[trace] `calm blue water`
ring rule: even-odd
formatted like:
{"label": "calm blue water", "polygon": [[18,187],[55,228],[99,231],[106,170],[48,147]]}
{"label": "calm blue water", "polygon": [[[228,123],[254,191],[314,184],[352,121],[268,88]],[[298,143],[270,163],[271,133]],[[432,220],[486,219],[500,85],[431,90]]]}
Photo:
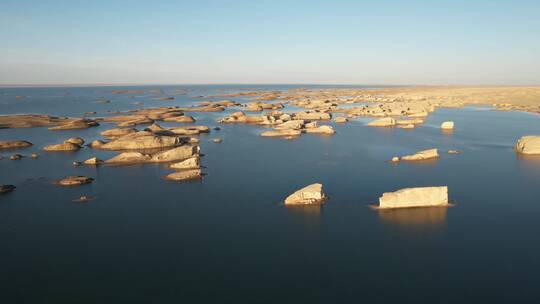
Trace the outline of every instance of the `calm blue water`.
{"label": "calm blue water", "polygon": [[[222,125],[222,130],[201,136],[202,162],[208,175],[200,182],[176,183],[166,181],[161,177],[171,171],[161,164],[120,167],[72,167],[71,162],[95,156],[105,159],[116,153],[85,148],[75,153],[44,153],[41,147],[78,135],[89,141],[99,137],[98,132],[114,126],[104,123],[96,129],[51,132],[44,128],[0,130],[0,140],[23,139],[35,143],[33,147],[16,151],[24,156],[38,151],[39,159],[23,158],[20,162],[0,158],[0,184],[15,184],[16,191],[0,197],[0,291],[1,303],[387,303],[480,303],[528,303],[540,300],[536,288],[540,282],[540,246],[537,239],[540,228],[540,158],[519,158],[511,148],[520,135],[540,134],[540,117],[528,113],[501,112],[472,108],[437,110],[422,126],[414,130],[365,128],[366,118],[346,124],[333,124],[338,133],[333,138],[307,134],[294,141],[258,137],[263,127],[242,125]],[[141,108],[133,102],[143,102],[145,107],[188,104],[207,99],[194,96],[238,91],[239,87],[215,86],[161,87],[167,97],[180,87],[188,90],[173,101],[155,101],[156,94],[114,95],[109,92],[115,88],[34,88],[0,89],[0,114],[33,113],[79,116],[85,112],[97,111],[96,117],[110,115],[111,111]],[[415,209],[381,213],[368,208],[383,193],[405,187],[447,185],[455,208]],[[324,207],[286,208],[280,202],[293,191],[312,182],[322,182],[330,199]],[[390,157],[432,148],[462,150],[462,155],[442,154],[437,162],[389,164]],[[94,184],[64,189],[51,184],[54,180],[73,174],[95,177]],[[193,113],[199,124],[218,126],[217,120],[237,108],[218,113]],[[453,120],[457,124],[453,134],[442,134],[438,127],[443,120]],[[97,197],[84,205],[71,201],[83,194]],[[253,86],[239,89],[286,89],[286,86]],[[111,104],[95,103],[100,98],[111,99]],[[213,137],[223,138],[223,144],[211,143]],[[16,152],[2,151],[4,157]]]}

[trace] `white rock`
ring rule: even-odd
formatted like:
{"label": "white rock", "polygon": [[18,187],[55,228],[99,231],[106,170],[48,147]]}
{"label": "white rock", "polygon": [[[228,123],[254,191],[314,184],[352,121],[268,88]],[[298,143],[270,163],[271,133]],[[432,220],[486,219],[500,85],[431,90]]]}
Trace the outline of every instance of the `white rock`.
{"label": "white rock", "polygon": [[303,205],[308,204],[319,204],[323,203],[327,196],[324,194],[322,184],[316,183],[305,187],[295,192],[286,198],[285,203],[287,205],[295,205],[299,204]]}
{"label": "white rock", "polygon": [[441,124],[441,129],[446,130],[450,130],[454,129],[454,122],[452,121],[446,121]]}
{"label": "white rock", "polygon": [[379,199],[379,208],[383,209],[388,208],[426,207],[429,206],[448,206],[448,190],[447,186],[441,186],[439,187],[427,187],[407,188],[392,192],[384,193]]}

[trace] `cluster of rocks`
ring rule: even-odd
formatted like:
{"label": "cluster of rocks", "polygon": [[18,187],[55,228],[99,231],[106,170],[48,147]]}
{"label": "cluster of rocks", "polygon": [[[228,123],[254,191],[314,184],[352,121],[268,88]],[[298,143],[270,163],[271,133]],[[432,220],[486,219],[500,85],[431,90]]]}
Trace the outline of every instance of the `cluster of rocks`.
{"label": "cluster of rocks", "polygon": [[434,149],[423,150],[411,155],[407,155],[400,157],[394,156],[391,160],[392,162],[407,161],[419,161],[430,160],[439,158],[438,149],[434,148]]}
{"label": "cluster of rocks", "polygon": [[61,152],[68,151],[75,151],[79,150],[83,146],[85,141],[82,138],[78,137],[75,137],[67,139],[62,143],[58,144],[54,144],[48,145],[43,148],[44,151],[54,152],[61,151]]}

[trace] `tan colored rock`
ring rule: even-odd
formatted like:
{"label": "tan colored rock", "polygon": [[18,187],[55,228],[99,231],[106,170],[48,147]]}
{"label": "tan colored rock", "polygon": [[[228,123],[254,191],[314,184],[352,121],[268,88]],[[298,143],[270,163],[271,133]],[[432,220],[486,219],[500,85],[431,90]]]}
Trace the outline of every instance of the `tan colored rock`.
{"label": "tan colored rock", "polygon": [[95,140],[93,141],[88,145],[92,148],[98,148],[102,146],[102,145],[106,143],[105,142],[101,140]]}
{"label": "tan colored rock", "polygon": [[100,133],[102,136],[111,138],[112,137],[120,137],[125,135],[134,133],[138,131],[137,129],[131,128],[116,128],[112,129],[106,130]]}
{"label": "tan colored rock", "polygon": [[200,169],[191,169],[189,170],[184,170],[172,173],[165,176],[165,179],[169,180],[178,181],[183,181],[187,180],[198,179],[202,177],[202,173]]}
{"label": "tan colored rock", "polygon": [[103,161],[95,157],[88,159],[83,162],[84,164],[89,165],[98,165],[102,163],[103,163]]}
{"label": "tan colored rock", "polygon": [[212,142],[215,143],[221,143],[222,141],[222,139],[220,138],[216,138],[212,139]]}
{"label": "tan colored rock", "polygon": [[305,187],[299,190],[288,196],[285,200],[285,205],[299,205],[318,204],[322,204],[326,200],[326,196],[323,191],[323,187],[321,183],[316,183]]}
{"label": "tan colored rock", "polygon": [[385,117],[387,118],[383,118],[372,121],[371,122],[367,124],[367,126],[376,127],[391,127],[396,125],[396,121],[395,119],[390,117]]}
{"label": "tan colored rock", "polygon": [[85,143],[84,139],[83,139],[79,137],[73,137],[64,141],[64,143],[70,143],[75,144],[81,146]]}
{"label": "tan colored rock", "polygon": [[49,145],[45,147],[44,148],[45,151],[75,151],[80,149],[81,148],[79,145],[68,142],[66,143]]}
{"label": "tan colored rock", "polygon": [[392,192],[384,193],[379,199],[379,209],[394,208],[424,207],[433,206],[448,206],[448,189],[445,185],[440,187],[427,187],[407,188]]}
{"label": "tan colored rock", "polygon": [[10,156],[10,160],[18,160],[22,159],[22,155],[20,154],[14,154]]}
{"label": "tan colored rock", "polygon": [[261,133],[261,136],[266,137],[282,137],[297,136],[301,135],[302,131],[298,130],[284,129],[282,130],[276,130],[266,131]]}
{"label": "tan colored rock", "polygon": [[89,177],[83,176],[70,176],[58,181],[57,180],[57,184],[61,186],[76,186],[90,183],[94,181],[94,179]]}
{"label": "tan colored rock", "polygon": [[198,155],[200,150],[200,146],[195,146],[185,145],[168,150],[156,153],[151,156],[150,162],[168,162],[184,160]]}
{"label": "tan colored rock", "polygon": [[346,117],[340,116],[338,118],[337,116],[334,120],[334,122],[339,123],[344,123],[348,122],[348,119]]}
{"label": "tan colored rock", "polygon": [[178,137],[149,135],[147,133],[137,134],[141,132],[136,132],[138,133],[129,134],[121,137],[99,146],[100,149],[111,150],[132,150],[155,149],[171,147],[178,146],[183,142]]}
{"label": "tan colored rock", "polygon": [[540,136],[536,136],[531,135],[527,136],[524,136],[519,139],[516,144],[515,148],[516,152],[523,154],[540,154]]}
{"label": "tan colored rock", "polygon": [[302,128],[304,124],[304,120],[290,120],[285,122],[284,122],[274,127],[274,129],[279,130],[287,129],[298,130],[302,129]]}
{"label": "tan colored rock", "polygon": [[191,123],[196,121],[192,116],[184,115],[183,116],[179,116],[173,117],[164,118],[163,120],[167,122],[176,122],[187,123]]}
{"label": "tan colored rock", "polygon": [[329,135],[335,134],[335,129],[334,131],[333,127],[327,125],[323,125],[316,128],[313,128],[305,129],[305,132],[308,133],[320,134]]}
{"label": "tan colored rock", "polygon": [[316,121],[312,121],[312,122],[304,124],[304,128],[307,129],[317,128],[318,126],[318,122]]}
{"label": "tan colored rock", "polygon": [[74,120],[67,123],[52,127],[49,128],[49,130],[66,130],[85,129],[99,125],[96,121],[84,119],[77,119],[79,120]]}
{"label": "tan colored rock", "polygon": [[306,112],[301,112],[293,113],[292,116],[295,120],[330,120],[332,117],[330,113],[314,111],[308,111]]}
{"label": "tan colored rock", "polygon": [[441,129],[446,130],[453,130],[454,128],[454,122],[452,121],[446,121],[441,124]]}
{"label": "tan colored rock", "polygon": [[394,156],[393,158],[392,156],[391,162],[395,162],[393,163],[398,162],[400,161],[400,158],[396,156]]}
{"label": "tan colored rock", "polygon": [[0,149],[8,149],[23,148],[32,146],[32,143],[31,143],[27,141],[17,140],[14,140],[10,141],[0,141]]}
{"label": "tan colored rock", "polygon": [[401,160],[410,161],[419,161],[423,160],[434,159],[439,157],[438,150],[436,149],[430,149],[426,150],[420,151],[412,155],[408,155],[401,157]]}
{"label": "tan colored rock", "polygon": [[110,164],[123,164],[142,163],[150,161],[151,157],[150,155],[141,153],[142,152],[123,152],[110,159],[105,161],[105,163]]}
{"label": "tan colored rock", "polygon": [[200,157],[196,156],[187,159],[180,162],[174,163],[169,166],[170,168],[175,169],[196,169],[200,168]]}

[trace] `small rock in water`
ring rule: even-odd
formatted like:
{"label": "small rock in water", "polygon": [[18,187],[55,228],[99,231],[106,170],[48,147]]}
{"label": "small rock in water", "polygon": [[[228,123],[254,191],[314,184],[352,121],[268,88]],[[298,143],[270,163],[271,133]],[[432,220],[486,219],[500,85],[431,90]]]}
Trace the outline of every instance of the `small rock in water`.
{"label": "small rock in water", "polygon": [[7,192],[12,192],[16,187],[13,185],[0,185],[0,194],[9,193]]}
{"label": "small rock in water", "polygon": [[58,181],[57,184],[61,186],[76,186],[91,183],[95,180],[94,179],[89,177],[83,176],[70,176]]}
{"label": "small rock in water", "polygon": [[70,143],[81,146],[83,145],[85,141],[83,141],[85,140],[79,137],[72,137],[74,138],[70,138],[64,141],[64,143]]}
{"label": "small rock in water", "polygon": [[446,130],[453,130],[454,126],[454,122],[452,121],[446,121],[441,124],[441,129]]}
{"label": "small rock in water", "polygon": [[94,199],[94,197],[84,195],[77,198],[72,201],[74,202],[78,202],[82,203],[87,202]]}
{"label": "small rock in water", "polygon": [[212,142],[215,143],[221,143],[222,141],[222,139],[220,138],[216,138],[212,139]]}
{"label": "small rock in water", "polygon": [[36,153],[32,153],[31,155],[32,156],[30,157],[35,159],[39,157],[40,156]]}
{"label": "small rock in water", "polygon": [[45,147],[44,148],[45,151],[75,151],[80,149],[81,147],[80,145],[69,142],[65,142],[61,144],[55,144],[49,145]]}
{"label": "small rock in water", "polygon": [[213,129],[217,131],[221,130],[221,128],[219,127],[214,127]]}
{"label": "small rock in water", "polygon": [[420,151],[412,155],[408,155],[401,157],[401,160],[410,161],[418,161],[423,160],[434,159],[439,157],[437,149],[430,149],[426,150]]}
{"label": "small rock in water", "polygon": [[316,183],[305,187],[295,192],[289,196],[285,200],[285,205],[298,205],[319,204],[324,203],[327,197],[323,191],[323,187],[321,183]]}
{"label": "small rock in water", "polygon": [[396,156],[394,156],[393,158],[392,156],[391,162],[399,162],[400,160],[400,158]]}
{"label": "small rock in water", "polygon": [[439,187],[427,187],[407,188],[392,192],[384,193],[379,199],[379,209],[394,208],[424,207],[431,206],[448,206],[448,187],[444,186]]}
{"label": "small rock in water", "polygon": [[195,179],[197,179],[201,178],[202,174],[200,169],[193,169],[189,170],[184,170],[169,174],[164,177],[169,180],[180,181]]}
{"label": "small rock in water", "polygon": [[447,153],[450,154],[459,154],[462,153],[458,150],[448,150]]}
{"label": "small rock in water", "polygon": [[88,159],[83,162],[86,165],[98,165],[102,163],[103,163],[103,161],[95,157]]}
{"label": "small rock in water", "polygon": [[10,160],[19,160],[23,157],[22,156],[21,154],[15,154],[10,156]]}
{"label": "small rock in water", "polygon": [[72,164],[74,166],[80,166],[81,164],[81,162],[77,161],[73,161]]}

